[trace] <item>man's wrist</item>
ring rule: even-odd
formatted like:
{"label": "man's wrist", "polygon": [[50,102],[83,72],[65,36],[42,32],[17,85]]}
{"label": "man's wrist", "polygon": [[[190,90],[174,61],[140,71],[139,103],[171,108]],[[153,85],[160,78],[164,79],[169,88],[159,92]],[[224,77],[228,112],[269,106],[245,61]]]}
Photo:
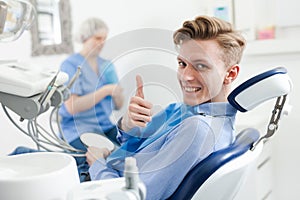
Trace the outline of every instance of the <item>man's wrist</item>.
{"label": "man's wrist", "polygon": [[122,117],[117,121],[117,125],[118,129],[123,130],[122,127],[122,121],[123,117]]}
{"label": "man's wrist", "polygon": [[126,120],[124,123],[125,118],[124,120],[124,117],[121,117],[118,121],[117,123],[118,129],[123,131],[126,132],[132,129],[133,128],[129,128],[126,124]]}

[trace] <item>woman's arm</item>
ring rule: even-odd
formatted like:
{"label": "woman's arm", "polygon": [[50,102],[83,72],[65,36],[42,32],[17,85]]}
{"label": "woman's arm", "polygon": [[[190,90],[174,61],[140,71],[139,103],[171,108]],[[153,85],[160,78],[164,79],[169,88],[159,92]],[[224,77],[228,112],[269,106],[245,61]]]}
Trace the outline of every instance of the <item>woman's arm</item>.
{"label": "woman's arm", "polygon": [[[108,63],[110,64],[105,64],[106,67],[104,71],[104,75],[107,82],[107,84],[117,84],[119,83],[119,79],[116,72],[115,67],[113,63]],[[113,92],[112,95],[113,100],[115,105],[114,109],[118,110],[122,107],[124,102],[123,89],[120,85],[118,85]]]}
{"label": "woman's arm", "polygon": [[115,109],[117,110],[121,109],[121,106],[122,108],[124,102],[123,89],[122,87],[118,85],[113,92],[112,95],[113,100],[115,105]]}
{"label": "woman's arm", "polygon": [[68,99],[64,102],[67,110],[72,115],[89,109],[93,107],[96,104],[107,96],[108,96],[112,95],[114,90],[117,86],[116,84],[107,84],[109,85],[105,85],[99,89],[94,92],[90,93],[86,95],[80,96],[76,94],[72,94],[69,99]]}

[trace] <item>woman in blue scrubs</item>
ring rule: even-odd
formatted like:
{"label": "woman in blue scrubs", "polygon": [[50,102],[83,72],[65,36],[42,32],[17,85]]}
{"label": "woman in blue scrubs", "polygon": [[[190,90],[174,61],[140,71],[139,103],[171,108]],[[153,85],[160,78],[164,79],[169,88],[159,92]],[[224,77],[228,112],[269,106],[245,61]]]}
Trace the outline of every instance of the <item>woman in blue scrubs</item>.
{"label": "woman in blue scrubs", "polygon": [[82,47],[81,51],[70,56],[61,64],[61,71],[65,72],[69,75],[70,79],[75,75],[78,67],[82,68],[80,74],[70,89],[71,93],[70,98],[66,100],[59,111],[61,119],[61,125],[64,137],[72,146],[78,149],[86,150],[79,138],[81,134],[89,132],[101,134],[108,137],[112,141],[116,143],[116,126],[109,120],[113,109],[120,109],[123,103],[122,89],[118,84],[118,78],[113,64],[109,61],[99,56],[108,34],[108,27],[101,19],[95,18],[89,18],[82,23],[77,36],[78,41],[82,43]]}

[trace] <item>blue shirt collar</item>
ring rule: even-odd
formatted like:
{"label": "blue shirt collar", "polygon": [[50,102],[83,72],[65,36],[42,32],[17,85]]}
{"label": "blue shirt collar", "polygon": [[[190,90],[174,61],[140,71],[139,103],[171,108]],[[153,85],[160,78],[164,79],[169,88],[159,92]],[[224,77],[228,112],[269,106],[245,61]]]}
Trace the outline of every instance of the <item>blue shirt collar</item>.
{"label": "blue shirt collar", "polygon": [[210,103],[205,103],[193,106],[191,106],[184,104],[184,105],[187,109],[188,110],[196,114],[200,114],[206,116],[211,116],[215,117],[222,116],[234,116],[237,112],[237,111],[232,105],[227,102],[208,102]]}

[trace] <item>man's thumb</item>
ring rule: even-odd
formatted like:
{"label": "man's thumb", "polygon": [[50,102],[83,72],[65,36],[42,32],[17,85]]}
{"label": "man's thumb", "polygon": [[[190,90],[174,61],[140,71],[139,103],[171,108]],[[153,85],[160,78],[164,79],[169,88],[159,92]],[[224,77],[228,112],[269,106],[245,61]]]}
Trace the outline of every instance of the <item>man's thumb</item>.
{"label": "man's thumb", "polygon": [[137,88],[136,93],[135,95],[140,97],[143,98],[144,98],[143,87],[143,81],[141,76],[139,75],[137,75],[136,78],[136,84]]}

